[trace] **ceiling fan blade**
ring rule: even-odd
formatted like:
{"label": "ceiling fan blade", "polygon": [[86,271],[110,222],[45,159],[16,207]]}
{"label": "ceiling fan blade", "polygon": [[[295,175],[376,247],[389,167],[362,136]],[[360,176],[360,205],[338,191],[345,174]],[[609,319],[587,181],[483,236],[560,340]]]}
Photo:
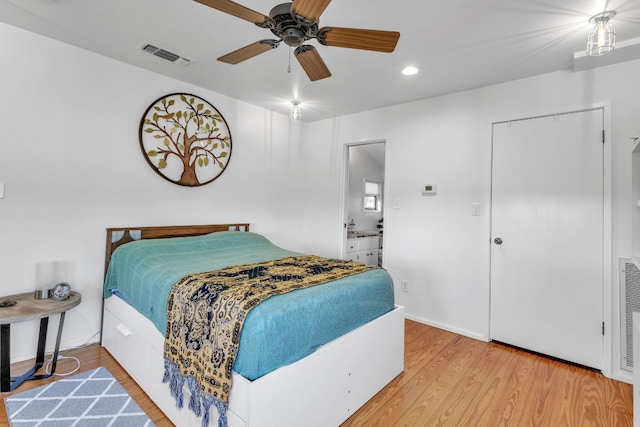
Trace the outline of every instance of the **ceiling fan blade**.
{"label": "ceiling fan blade", "polygon": [[317,21],[329,4],[331,0],[293,0],[293,3],[291,9],[293,13],[310,21]]}
{"label": "ceiling fan blade", "polygon": [[230,64],[237,64],[265,52],[276,48],[280,42],[279,40],[263,40],[259,41],[217,58],[218,61],[224,62]]}
{"label": "ceiling fan blade", "polygon": [[229,0],[194,0],[197,2],[237,17],[254,23],[259,26],[264,27],[268,27],[273,21],[271,18],[237,3]]}
{"label": "ceiling fan blade", "polygon": [[392,31],[375,30],[335,27],[324,27],[317,31],[317,38],[322,45],[384,52],[389,53],[394,51],[400,36],[400,32]]}
{"label": "ceiling fan blade", "polygon": [[331,76],[331,72],[326,65],[315,48],[310,45],[301,45],[293,53],[311,81],[315,81],[326,78]]}

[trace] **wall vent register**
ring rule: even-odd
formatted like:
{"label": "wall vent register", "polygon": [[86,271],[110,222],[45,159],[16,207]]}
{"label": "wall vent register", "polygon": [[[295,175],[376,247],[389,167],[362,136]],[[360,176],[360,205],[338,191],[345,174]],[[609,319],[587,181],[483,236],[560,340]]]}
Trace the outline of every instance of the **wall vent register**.
{"label": "wall vent register", "polygon": [[188,66],[191,62],[191,60],[169,51],[164,49],[160,48],[148,43],[145,43],[140,46],[141,50],[145,52],[150,53],[156,56],[171,62],[185,66]]}
{"label": "wall vent register", "polygon": [[624,310],[622,321],[621,339],[623,340],[623,348],[621,364],[621,368],[631,371],[634,371],[634,362],[633,325],[632,316],[634,312],[640,312],[640,271],[631,259],[621,259],[621,291]]}

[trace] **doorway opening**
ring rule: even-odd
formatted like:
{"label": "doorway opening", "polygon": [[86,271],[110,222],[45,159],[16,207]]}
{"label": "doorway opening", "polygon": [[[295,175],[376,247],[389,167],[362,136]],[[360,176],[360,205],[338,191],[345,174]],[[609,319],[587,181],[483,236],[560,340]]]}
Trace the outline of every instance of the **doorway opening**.
{"label": "doorway opening", "polygon": [[383,260],[382,254],[384,230],[384,205],[385,161],[386,145],[385,141],[375,141],[364,143],[350,144],[345,146],[345,196],[343,229],[344,233],[343,258],[375,266],[382,266]]}

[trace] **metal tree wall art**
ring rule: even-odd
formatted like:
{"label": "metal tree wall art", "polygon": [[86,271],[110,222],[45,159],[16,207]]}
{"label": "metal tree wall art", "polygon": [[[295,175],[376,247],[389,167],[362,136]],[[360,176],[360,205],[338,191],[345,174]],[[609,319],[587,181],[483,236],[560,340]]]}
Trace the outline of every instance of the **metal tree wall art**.
{"label": "metal tree wall art", "polygon": [[149,165],[164,178],[179,185],[188,186],[200,186],[208,183],[220,176],[227,166],[231,155],[232,144],[230,131],[225,120],[215,107],[205,100],[195,95],[179,93],[175,93],[160,98],[150,105],[142,117],[139,133],[141,148]]}

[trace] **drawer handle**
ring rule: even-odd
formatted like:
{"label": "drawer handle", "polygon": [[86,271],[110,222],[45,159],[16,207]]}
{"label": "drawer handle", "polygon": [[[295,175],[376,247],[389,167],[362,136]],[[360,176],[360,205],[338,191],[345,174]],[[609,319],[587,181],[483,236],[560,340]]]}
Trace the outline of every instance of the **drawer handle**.
{"label": "drawer handle", "polygon": [[117,325],[116,328],[124,337],[127,337],[131,335],[132,333],[132,331],[126,327],[126,326],[121,323]]}

